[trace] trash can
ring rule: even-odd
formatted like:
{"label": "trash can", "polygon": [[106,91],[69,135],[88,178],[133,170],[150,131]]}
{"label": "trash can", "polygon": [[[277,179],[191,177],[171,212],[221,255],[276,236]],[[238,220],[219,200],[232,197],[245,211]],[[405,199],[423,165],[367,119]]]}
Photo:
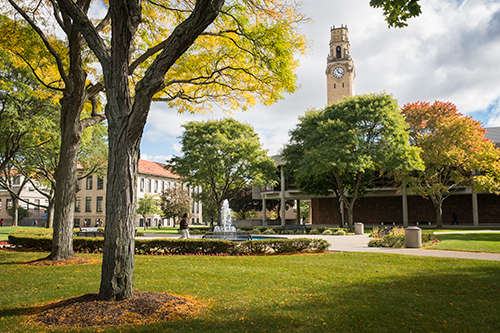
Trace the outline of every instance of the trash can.
{"label": "trash can", "polygon": [[405,244],[406,248],[421,248],[422,246],[422,232],[420,228],[418,227],[409,227],[405,229]]}
{"label": "trash can", "polygon": [[354,228],[355,234],[358,235],[363,235],[364,233],[364,224],[362,223],[355,223]]}

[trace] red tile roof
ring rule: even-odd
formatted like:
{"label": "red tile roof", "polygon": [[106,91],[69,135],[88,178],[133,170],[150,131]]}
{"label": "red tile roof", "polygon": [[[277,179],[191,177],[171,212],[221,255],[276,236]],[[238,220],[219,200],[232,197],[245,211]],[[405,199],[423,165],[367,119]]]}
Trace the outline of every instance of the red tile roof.
{"label": "red tile roof", "polygon": [[176,178],[176,179],[180,178],[177,174],[173,173],[170,169],[165,168],[165,164],[160,163],[156,162],[148,161],[140,159],[138,165],[138,173],[150,175],[157,176],[172,178]]}

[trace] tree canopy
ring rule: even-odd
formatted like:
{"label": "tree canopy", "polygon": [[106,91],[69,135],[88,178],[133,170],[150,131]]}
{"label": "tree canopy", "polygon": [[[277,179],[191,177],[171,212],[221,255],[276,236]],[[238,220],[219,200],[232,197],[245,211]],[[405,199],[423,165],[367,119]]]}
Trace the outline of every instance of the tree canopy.
{"label": "tree canopy", "polygon": [[387,95],[361,95],[347,98],[320,111],[311,111],[301,118],[297,127],[291,133],[291,139],[284,151],[287,167],[291,169],[300,188],[310,193],[324,194],[333,193],[347,208],[349,225],[353,227],[353,210],[355,201],[362,196],[375,177],[384,173],[421,167],[421,161],[418,155],[418,149],[410,146],[407,126],[395,100]]}
{"label": "tree canopy", "polygon": [[175,157],[168,161],[169,166],[189,183],[203,187],[203,191],[199,195],[203,203],[211,207],[219,214],[221,205],[225,199],[230,200],[236,197],[250,185],[264,185],[275,180],[276,168],[271,158],[267,156],[267,151],[263,150],[258,137],[251,126],[240,123],[233,119],[227,118],[222,120],[201,122],[189,122],[183,126],[185,130],[181,138],[183,156]]}
{"label": "tree canopy", "polygon": [[191,205],[192,200],[187,190],[180,184],[173,184],[175,185],[167,189],[161,194],[160,207],[162,214],[163,218],[173,218],[175,225],[175,220],[180,217],[185,213],[189,213]]}
{"label": "tree canopy", "polygon": [[425,102],[419,102],[407,104],[401,109],[410,127],[410,142],[421,149],[421,156],[425,166],[423,170],[410,173],[409,184],[416,193],[431,200],[436,211],[436,221],[438,225],[442,225],[442,203],[448,197],[459,187],[471,186],[478,191],[497,192],[500,185],[500,151],[490,140],[485,138],[485,130],[480,123],[467,116],[460,114],[454,104],[436,101],[432,104]]}

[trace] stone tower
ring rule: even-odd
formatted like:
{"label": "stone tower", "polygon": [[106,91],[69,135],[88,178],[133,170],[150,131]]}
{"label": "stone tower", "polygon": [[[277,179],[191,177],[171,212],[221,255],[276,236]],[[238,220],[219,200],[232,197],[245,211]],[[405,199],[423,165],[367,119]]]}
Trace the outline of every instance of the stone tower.
{"label": "stone tower", "polygon": [[341,25],[341,27],[331,27],[330,52],[327,58],[327,66],[326,70],[327,84],[327,104],[330,105],[339,101],[344,97],[354,95],[354,81],[355,77],[354,64],[350,54],[350,45],[348,37],[348,31],[347,26]]}

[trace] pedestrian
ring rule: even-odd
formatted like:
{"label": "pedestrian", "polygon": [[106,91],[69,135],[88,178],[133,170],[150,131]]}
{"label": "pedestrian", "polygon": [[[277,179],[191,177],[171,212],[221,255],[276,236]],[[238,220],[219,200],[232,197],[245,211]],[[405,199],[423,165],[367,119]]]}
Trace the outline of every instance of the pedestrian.
{"label": "pedestrian", "polygon": [[3,218],[1,219],[0,220],[0,227],[2,227],[4,222]]}
{"label": "pedestrian", "polygon": [[189,231],[188,218],[188,214],[186,213],[185,212],[182,216],[180,223],[180,228],[181,234],[182,234],[180,238],[185,239],[183,238],[187,239],[190,238]]}

